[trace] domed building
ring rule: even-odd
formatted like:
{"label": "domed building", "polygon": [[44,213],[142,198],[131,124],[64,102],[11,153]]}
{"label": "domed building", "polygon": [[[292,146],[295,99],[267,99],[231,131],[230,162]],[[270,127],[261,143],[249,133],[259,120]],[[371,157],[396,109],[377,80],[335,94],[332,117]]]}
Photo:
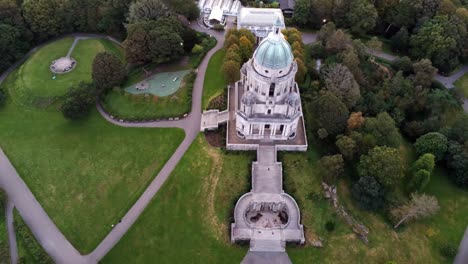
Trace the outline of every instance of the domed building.
{"label": "domed building", "polygon": [[238,89],[239,106],[236,112],[236,130],[239,137],[246,139],[259,139],[286,140],[295,138],[299,121],[302,116],[302,111],[298,87],[295,81],[295,77],[297,70],[297,64],[294,59],[290,46],[280,31],[280,22],[277,21],[272,32],[260,43],[254,53],[253,57],[242,66],[240,81],[237,83]]}

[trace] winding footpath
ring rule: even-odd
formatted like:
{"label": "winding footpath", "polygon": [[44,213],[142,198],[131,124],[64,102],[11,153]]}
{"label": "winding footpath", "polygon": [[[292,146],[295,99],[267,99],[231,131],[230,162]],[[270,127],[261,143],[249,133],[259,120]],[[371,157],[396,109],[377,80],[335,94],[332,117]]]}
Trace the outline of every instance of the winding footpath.
{"label": "winding footpath", "polygon": [[[97,104],[98,111],[107,121],[122,127],[176,127],[185,130],[185,138],[168,161],[139,198],[122,219],[97,247],[94,251],[84,256],[79,253],[54,224],[7,158],[4,152],[0,148],[0,188],[5,190],[9,198],[6,215],[9,226],[10,243],[15,245],[11,246],[12,250],[12,263],[16,263],[17,255],[15,238],[12,220],[13,207],[16,207],[23,219],[39,242],[56,263],[79,264],[96,263],[104,257],[117,243],[135,222],[167,179],[199,133],[202,109],[201,105],[205,75],[208,63],[213,54],[223,46],[224,40],[224,33],[209,30],[196,23],[188,25],[194,29],[211,35],[217,39],[217,45],[209,51],[199,66],[197,77],[194,83],[192,99],[192,106],[190,114],[183,119],[171,121],[139,122],[125,122],[114,119]],[[56,38],[37,46],[27,53],[24,58],[14,64],[0,76],[0,85],[7,76],[24,62],[35,52],[42,47],[58,39]],[[77,33],[59,37],[75,37],[75,43],[82,38],[97,38],[108,39],[120,45],[120,42],[108,36],[96,34],[87,34]],[[316,42],[316,35],[309,33],[302,33],[306,44]],[[468,71],[468,67],[464,67],[454,78],[459,75],[461,76]],[[450,80],[452,84],[456,79]]]}
{"label": "winding footpath", "polygon": [[[144,210],[167,179],[199,133],[201,120],[203,87],[207,66],[212,55],[223,46],[224,38],[224,33],[210,31],[200,26],[196,23],[191,23],[190,27],[198,31],[205,32],[218,40],[216,46],[209,51],[199,66],[197,77],[194,83],[192,98],[192,106],[190,114],[183,119],[171,121],[139,122],[123,122],[114,119],[97,104],[98,111],[107,121],[122,127],[174,127],[183,129],[185,133],[185,138],[168,161],[139,198],[122,219],[97,247],[94,251],[85,256],[81,255],[64,236],[45,212],[7,158],[4,152],[0,148],[0,187],[5,190],[11,202],[11,207],[15,206],[37,240],[56,263],[96,263],[108,253],[129,229]],[[58,39],[54,39],[38,46],[28,52],[24,58],[16,63],[0,76],[0,84],[13,71],[35,52],[42,47]],[[60,37],[75,37],[74,46],[79,39],[92,38],[101,38],[108,39],[120,45],[121,43],[110,37],[102,35],[77,33]],[[16,263],[18,254],[12,254],[12,263]],[[9,234],[14,237],[14,232],[12,228]]]}

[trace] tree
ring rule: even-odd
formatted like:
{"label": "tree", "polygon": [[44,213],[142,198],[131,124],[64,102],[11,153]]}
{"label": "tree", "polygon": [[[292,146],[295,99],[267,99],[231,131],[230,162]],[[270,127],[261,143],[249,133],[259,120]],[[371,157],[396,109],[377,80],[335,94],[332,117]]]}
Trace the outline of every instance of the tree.
{"label": "tree", "polygon": [[235,61],[230,60],[224,62],[222,68],[225,78],[228,82],[229,83],[233,83],[240,79],[240,65],[239,63]]}
{"label": "tree", "polygon": [[393,49],[397,51],[406,51],[409,49],[410,39],[408,31],[406,27],[402,27],[396,34],[391,37],[391,44]]}
{"label": "tree", "polygon": [[447,138],[443,134],[436,132],[431,132],[422,136],[416,140],[415,146],[417,154],[420,155],[427,153],[431,153],[435,156],[437,161],[442,160],[448,148],[448,142]]}
{"label": "tree", "polygon": [[304,83],[307,72],[307,68],[302,60],[303,59],[297,58],[295,59],[297,64],[298,69],[295,76],[295,80],[300,84]]}
{"label": "tree", "polygon": [[346,160],[350,161],[354,160],[356,153],[357,155],[358,147],[356,141],[352,138],[348,136],[338,136],[337,139],[336,143],[335,143],[339,150],[339,151],[343,156]]}
{"label": "tree", "polygon": [[468,153],[464,146],[459,143],[455,141],[450,141],[446,157],[447,162],[447,166],[451,171],[449,177],[454,181],[456,185],[462,188],[468,188]]}
{"label": "tree", "polygon": [[251,43],[247,37],[243,36],[239,38],[239,43],[240,53],[243,60],[243,61],[247,61],[252,55],[254,50],[253,43]]}
{"label": "tree", "polygon": [[425,170],[418,170],[412,174],[409,182],[408,185],[409,190],[413,191],[422,192],[427,185],[430,181],[431,173]]}
{"label": "tree", "polygon": [[359,181],[354,184],[351,191],[353,197],[358,203],[361,208],[368,210],[376,210],[383,207],[385,199],[384,200],[385,195],[385,191],[383,187],[372,177],[364,176],[359,179]]}
{"label": "tree", "polygon": [[416,85],[420,85],[424,88],[426,88],[430,87],[433,78],[437,72],[437,68],[436,68],[432,66],[432,62],[428,59],[423,59],[413,64],[413,68],[415,73],[414,81]]}
{"label": "tree", "polygon": [[27,42],[23,41],[21,38],[21,31],[14,27],[7,24],[0,24],[0,54],[2,54],[0,57],[0,72],[2,72],[8,68],[9,66],[22,57],[29,46]]}
{"label": "tree", "polygon": [[397,221],[394,227],[395,229],[403,223],[430,217],[434,215],[438,212],[440,208],[437,199],[433,196],[422,194],[412,194],[409,202],[399,207],[395,208],[391,210],[391,214],[395,221]]}
{"label": "tree", "polygon": [[323,140],[324,139],[328,137],[328,133],[326,129],[322,128],[319,128],[317,131],[318,137]]}
{"label": "tree", "polygon": [[170,61],[178,58],[184,53],[183,44],[183,40],[181,36],[183,33],[183,27],[177,19],[172,17],[158,19],[157,21],[144,21],[131,24],[127,27],[127,38],[123,44],[127,61],[133,64],[143,64],[149,62],[160,63]]}
{"label": "tree", "polygon": [[355,105],[357,101],[360,97],[360,90],[359,86],[355,80],[353,75],[345,65],[341,64],[334,64],[323,69],[323,75],[325,83],[327,89],[341,100],[350,109]]}
{"label": "tree", "polygon": [[312,105],[312,111],[316,113],[320,113],[317,118],[319,128],[325,128],[327,132],[331,135],[337,135],[344,131],[349,112],[345,104],[341,100],[331,93],[325,92],[318,96],[314,101]]}
{"label": "tree", "polygon": [[410,58],[406,56],[402,56],[404,57],[400,57],[393,62],[393,66],[397,69],[396,70],[400,71],[406,75],[407,75],[413,72],[413,64]]}
{"label": "tree", "polygon": [[344,163],[343,156],[340,154],[336,155],[330,156],[323,156],[319,161],[319,169],[322,176],[323,181],[327,182],[329,184],[333,184],[339,178],[343,175],[344,171]]}
{"label": "tree", "polygon": [[237,35],[230,33],[232,34],[226,35],[226,41],[224,43],[224,47],[225,49],[229,49],[232,45],[239,45],[239,39]]}
{"label": "tree", "polygon": [[372,50],[373,51],[381,51],[382,49],[382,45],[383,45],[381,41],[376,37],[372,37],[367,43],[368,48]]}
{"label": "tree", "polygon": [[99,52],[95,57],[93,61],[92,68],[92,77],[94,84],[95,84],[99,94],[105,93],[111,88],[120,86],[126,77],[126,71],[124,66],[118,57],[111,53],[107,52]]}
{"label": "tree", "polygon": [[70,89],[67,94],[64,102],[61,107],[61,110],[65,118],[72,120],[80,119],[86,116],[89,112],[91,108],[95,103],[96,95],[93,85],[81,82],[79,85]]}
{"label": "tree", "polygon": [[411,168],[411,177],[408,184],[409,190],[414,191],[418,191],[422,192],[429,182],[432,173],[435,165],[435,155],[427,153],[418,158],[413,164]]}
{"label": "tree", "polygon": [[365,121],[365,119],[362,115],[362,112],[352,112],[350,115],[349,119],[347,121],[347,126],[349,130],[353,130],[361,128]]}
{"label": "tree", "polygon": [[191,52],[194,54],[201,54],[199,53],[203,52],[204,48],[200,45],[199,44],[195,44],[193,47]]}
{"label": "tree", "polygon": [[448,72],[458,65],[460,57],[466,54],[466,41],[468,35],[465,23],[456,17],[450,17],[446,16],[437,16],[423,24],[416,33],[411,36],[411,51],[412,55],[418,58],[428,58],[443,72]]}
{"label": "tree", "polygon": [[395,121],[391,118],[389,114],[385,112],[379,114],[374,118],[366,118],[366,120],[363,127],[363,131],[367,133],[372,135],[376,140],[378,145],[381,146],[398,147],[401,141],[401,137],[397,127],[395,125]]}
{"label": "tree", "polygon": [[161,0],[138,0],[131,3],[129,7],[129,11],[127,20],[131,24],[138,22],[152,20],[156,20],[165,17],[169,15],[169,10],[165,3]]}
{"label": "tree", "polygon": [[310,10],[312,9],[312,1],[310,0],[297,0],[295,3],[293,17],[292,17],[295,23],[299,25],[305,26],[311,22],[311,14]]}
{"label": "tree", "polygon": [[1,89],[0,90],[0,106],[1,106],[5,103],[6,99],[6,95],[4,91]]}
{"label": "tree", "polygon": [[336,31],[336,27],[334,23],[332,22],[328,22],[321,27],[320,30],[317,35],[317,40],[322,42],[325,43]]}
{"label": "tree", "polygon": [[351,3],[350,9],[347,15],[347,19],[349,24],[352,32],[361,35],[363,35],[375,27],[376,21],[378,15],[375,6],[367,0],[356,0]]}
{"label": "tree", "polygon": [[337,53],[341,52],[345,50],[350,46],[352,42],[350,36],[340,29],[339,29],[328,37],[325,42],[325,47],[328,52],[333,53]]}
{"label": "tree", "polygon": [[71,30],[70,26],[65,18],[66,17],[67,1],[65,0],[25,0],[22,6],[24,18],[31,29],[37,36],[39,40],[44,40],[50,37],[59,35],[67,31]]}
{"label": "tree", "polygon": [[402,163],[398,149],[386,147],[381,147],[377,146],[370,150],[368,154],[361,156],[360,162],[358,166],[358,172],[360,177],[364,177],[366,176],[373,177],[382,185],[387,188],[393,188],[404,176]]}

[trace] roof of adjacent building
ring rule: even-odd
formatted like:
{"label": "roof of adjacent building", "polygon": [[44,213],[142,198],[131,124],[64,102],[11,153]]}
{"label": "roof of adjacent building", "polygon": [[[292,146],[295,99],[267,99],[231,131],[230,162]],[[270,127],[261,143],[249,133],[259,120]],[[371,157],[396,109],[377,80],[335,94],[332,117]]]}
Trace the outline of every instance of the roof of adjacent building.
{"label": "roof of adjacent building", "polygon": [[274,69],[278,69],[283,68],[288,66],[292,63],[293,59],[293,55],[289,43],[286,41],[281,33],[271,32],[259,45],[255,51],[254,58],[256,63],[267,68]]}
{"label": "roof of adjacent building", "polygon": [[279,0],[280,9],[282,10],[289,9],[293,10],[295,5],[295,0]]}
{"label": "roof of adjacent building", "polygon": [[267,26],[269,27],[274,25],[275,21],[279,18],[282,28],[285,27],[283,15],[281,9],[265,8],[242,8],[238,16],[238,23],[242,26],[258,26],[262,27]]}

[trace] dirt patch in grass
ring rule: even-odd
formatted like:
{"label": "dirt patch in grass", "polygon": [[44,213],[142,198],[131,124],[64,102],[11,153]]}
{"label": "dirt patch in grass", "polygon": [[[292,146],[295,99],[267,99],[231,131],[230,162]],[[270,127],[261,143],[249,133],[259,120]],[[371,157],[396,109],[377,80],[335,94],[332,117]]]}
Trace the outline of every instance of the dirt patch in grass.
{"label": "dirt patch in grass", "polygon": [[222,125],[216,130],[211,131],[207,131],[204,133],[205,137],[205,138],[210,145],[211,146],[217,148],[221,148],[225,147],[226,143],[226,125]]}

